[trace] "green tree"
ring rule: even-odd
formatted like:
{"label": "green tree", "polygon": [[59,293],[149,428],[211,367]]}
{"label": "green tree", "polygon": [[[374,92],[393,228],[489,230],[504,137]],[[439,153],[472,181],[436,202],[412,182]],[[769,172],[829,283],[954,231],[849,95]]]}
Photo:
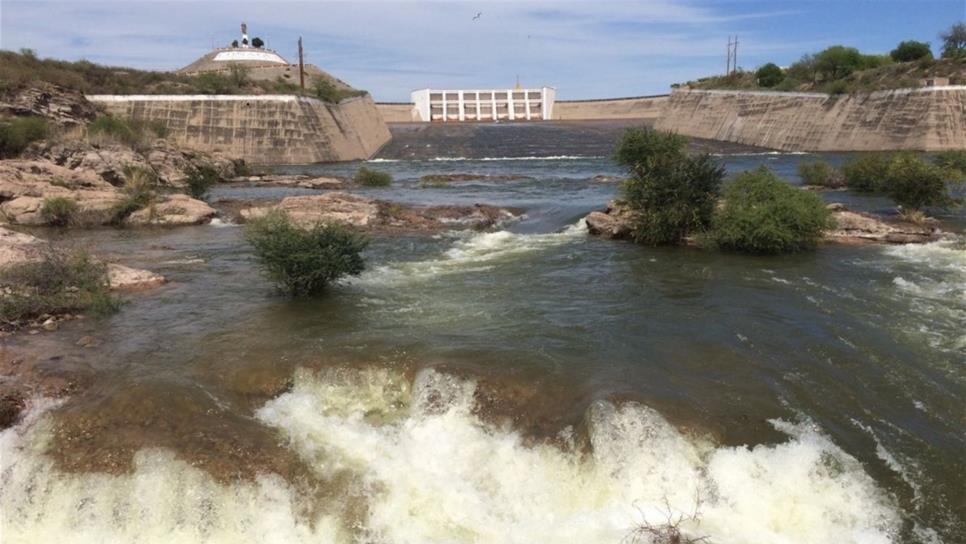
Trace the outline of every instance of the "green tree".
{"label": "green tree", "polygon": [[831,80],[840,79],[848,76],[853,72],[863,67],[865,61],[862,54],[855,48],[836,45],[828,48],[815,55],[815,67],[817,74],[826,80]]}
{"label": "green tree", "polygon": [[656,131],[646,128],[627,130],[615,150],[615,161],[629,169],[630,177],[621,186],[622,199],[633,212],[632,235],[637,242],[653,245],[682,243],[687,236],[700,232],[710,224],[725,172],[723,167],[709,154],[690,156],[686,153],[687,139],[674,133]]}
{"label": "green tree", "polygon": [[246,226],[246,238],[267,277],[276,283],[279,288],[293,296],[320,294],[329,284],[347,275],[357,275],[364,270],[364,262],[361,254],[368,242],[366,238],[338,224],[318,223],[307,229],[299,227],[284,212],[274,211],[264,217],[252,220]]}
{"label": "green tree", "polygon": [[217,170],[211,165],[204,164],[190,166],[185,170],[186,176],[185,181],[189,196],[198,199],[204,199],[211,187],[219,181],[220,177]]}
{"label": "green tree", "polygon": [[932,59],[933,55],[929,43],[911,40],[900,42],[897,47],[890,52],[890,57],[897,62],[907,62],[922,59]]}
{"label": "green tree", "polygon": [[966,24],[961,22],[954,25],[947,31],[939,35],[943,41],[942,58],[960,58],[966,56]]}
{"label": "green tree", "polygon": [[251,43],[253,48],[261,48],[265,45],[264,44],[263,40],[259,37],[255,37],[252,41]]}
{"label": "green tree", "polygon": [[756,70],[756,78],[760,86],[769,88],[777,85],[783,81],[786,76],[780,67],[773,63],[767,63]]}
{"label": "green tree", "polygon": [[812,248],[821,240],[824,231],[831,227],[830,213],[821,199],[813,193],[798,189],[785,182],[768,169],[763,166],[755,170],[739,174],[733,182],[725,188],[725,203],[715,214],[710,238],[722,249],[742,252],[764,254],[776,254],[794,252]]}

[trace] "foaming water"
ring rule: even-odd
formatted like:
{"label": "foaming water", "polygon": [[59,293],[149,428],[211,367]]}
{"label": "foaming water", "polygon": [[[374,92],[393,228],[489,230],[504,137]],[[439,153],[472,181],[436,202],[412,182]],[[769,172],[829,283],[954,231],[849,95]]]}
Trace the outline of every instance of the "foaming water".
{"label": "foaming water", "polygon": [[410,262],[404,262],[375,267],[349,282],[361,285],[380,285],[423,280],[437,276],[448,274],[485,271],[502,261],[569,243],[586,237],[587,229],[584,219],[556,233],[536,234],[519,234],[504,230],[492,232],[473,233],[467,237],[456,240],[450,249],[446,250],[439,258]]}
{"label": "foaming water", "polygon": [[[640,404],[597,401],[585,413],[589,448],[576,447],[572,429],[561,429],[559,444],[531,443],[512,427],[485,421],[477,414],[475,381],[426,368],[412,380],[388,369],[297,371],[292,390],[265,404],[255,415],[262,423],[276,428],[321,479],[344,484],[340,499],[313,505],[277,475],[263,474],[248,483],[221,484],[162,449],[138,452],[131,475],[61,474],[43,453],[50,436],[50,422],[38,407],[24,423],[0,434],[3,479],[0,491],[5,542],[49,541],[226,542],[249,541],[272,542],[619,542],[641,521],[656,526],[684,515],[680,528],[685,535],[718,543],[764,543],[891,542],[900,526],[896,508],[856,461],[809,423],[772,422],[788,437],[785,443],[752,447],[717,447],[711,441],[679,431],[654,410]],[[342,504],[345,496],[359,497],[366,507],[352,510]]]}

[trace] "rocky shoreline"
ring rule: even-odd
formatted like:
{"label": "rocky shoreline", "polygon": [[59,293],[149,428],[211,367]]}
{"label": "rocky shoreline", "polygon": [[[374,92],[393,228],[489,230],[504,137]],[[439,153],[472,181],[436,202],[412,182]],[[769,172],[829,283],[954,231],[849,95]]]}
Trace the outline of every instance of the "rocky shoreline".
{"label": "rocky shoreline", "polygon": [[[842,204],[835,203],[827,205],[837,228],[825,232],[823,241],[827,243],[847,244],[851,245],[876,243],[889,244],[927,243],[941,239],[944,234],[936,220],[928,219],[921,224],[849,210]],[[632,236],[633,212],[618,201],[611,201],[604,210],[591,212],[585,218],[589,233],[603,238],[619,240],[630,240]],[[688,243],[696,243],[695,239]]]}

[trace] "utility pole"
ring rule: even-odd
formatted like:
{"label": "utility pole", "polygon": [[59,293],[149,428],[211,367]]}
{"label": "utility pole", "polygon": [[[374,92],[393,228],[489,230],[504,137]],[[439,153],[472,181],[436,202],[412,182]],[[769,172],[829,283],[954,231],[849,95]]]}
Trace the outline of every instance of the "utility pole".
{"label": "utility pole", "polygon": [[735,35],[734,43],[733,64],[733,73],[737,73],[737,66],[738,44],[738,37],[739,36]]}
{"label": "utility pole", "polygon": [[299,69],[300,81],[300,86],[303,92],[305,88],[304,71],[304,62],[303,45],[302,38],[300,35],[298,42]]}

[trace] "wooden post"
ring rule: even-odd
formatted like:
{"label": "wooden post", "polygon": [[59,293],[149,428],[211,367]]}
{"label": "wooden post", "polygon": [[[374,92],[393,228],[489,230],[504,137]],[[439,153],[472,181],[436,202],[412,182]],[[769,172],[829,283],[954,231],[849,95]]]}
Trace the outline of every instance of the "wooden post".
{"label": "wooden post", "polygon": [[304,72],[304,60],[302,38],[301,36],[298,41],[299,68],[300,84],[301,89],[304,91],[305,87]]}

